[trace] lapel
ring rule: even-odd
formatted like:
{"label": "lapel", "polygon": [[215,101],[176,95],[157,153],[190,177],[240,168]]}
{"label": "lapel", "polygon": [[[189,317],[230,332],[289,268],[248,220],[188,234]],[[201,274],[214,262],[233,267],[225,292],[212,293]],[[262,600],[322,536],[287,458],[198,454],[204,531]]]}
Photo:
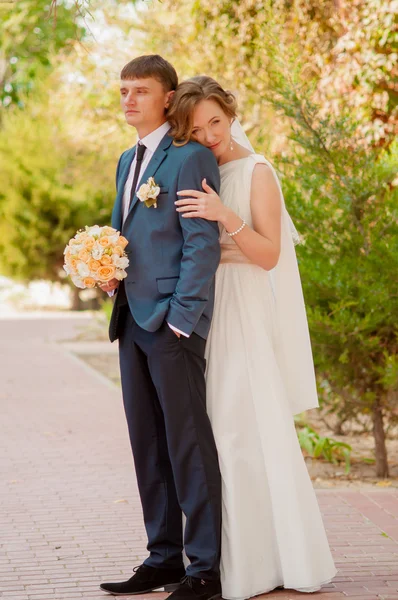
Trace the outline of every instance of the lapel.
{"label": "lapel", "polygon": [[135,155],[136,147],[134,147],[126,152],[126,159],[123,161],[124,165],[121,169],[118,179],[118,190],[113,213],[112,218],[112,226],[119,231],[121,231],[122,223],[123,198],[125,185],[127,180],[131,165]]}
{"label": "lapel", "polygon": [[[137,189],[139,189],[139,185],[143,182],[145,183],[149,177],[154,177],[156,172],[166,157],[167,155],[167,151],[171,144],[173,140],[171,136],[167,133],[166,133],[156,150],[151,159],[147,167],[143,173],[140,177],[139,182]],[[134,194],[126,220],[125,225],[131,214],[138,200],[137,194]]]}

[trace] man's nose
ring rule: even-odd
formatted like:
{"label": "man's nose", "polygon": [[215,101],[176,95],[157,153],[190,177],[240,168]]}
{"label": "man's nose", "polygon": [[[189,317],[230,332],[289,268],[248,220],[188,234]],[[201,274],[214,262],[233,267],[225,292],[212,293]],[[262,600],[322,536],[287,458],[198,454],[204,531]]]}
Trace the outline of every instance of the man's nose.
{"label": "man's nose", "polygon": [[128,105],[134,105],[136,100],[135,95],[132,93],[130,92],[126,95],[125,100],[125,104]]}

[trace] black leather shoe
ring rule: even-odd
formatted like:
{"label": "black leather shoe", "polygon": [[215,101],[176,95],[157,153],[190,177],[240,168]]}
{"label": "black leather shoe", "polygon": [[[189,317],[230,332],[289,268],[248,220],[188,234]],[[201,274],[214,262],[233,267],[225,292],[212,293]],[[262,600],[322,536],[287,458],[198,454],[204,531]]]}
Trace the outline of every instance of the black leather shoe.
{"label": "black leather shoe", "polygon": [[104,583],[100,585],[101,589],[113,595],[131,595],[147,593],[162,588],[167,592],[171,592],[175,590],[179,587],[180,581],[185,575],[185,569],[182,567],[178,569],[162,568],[154,568],[143,564],[133,569],[135,573],[128,581],[117,583]]}
{"label": "black leather shoe", "polygon": [[178,588],[169,596],[168,600],[215,600],[221,597],[221,585],[220,581],[205,580],[190,576],[186,576],[182,579]]}

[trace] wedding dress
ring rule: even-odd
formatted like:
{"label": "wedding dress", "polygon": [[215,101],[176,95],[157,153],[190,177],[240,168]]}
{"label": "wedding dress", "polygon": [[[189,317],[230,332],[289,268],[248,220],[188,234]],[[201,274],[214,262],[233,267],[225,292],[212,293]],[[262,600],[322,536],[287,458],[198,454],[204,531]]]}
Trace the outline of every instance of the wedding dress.
{"label": "wedding dress", "polygon": [[[306,592],[316,591],[335,576],[336,572],[315,493],[302,455],[294,425],[293,414],[318,403],[312,398],[295,404],[294,391],[310,389],[315,393],[315,383],[303,379],[313,377],[313,366],[300,367],[300,348],[296,348],[297,358],[293,353],[292,344],[286,343],[287,350],[282,348],[283,328],[287,318],[281,319],[278,297],[278,273],[268,272],[248,260],[233,240],[221,227],[221,262],[217,272],[214,314],[206,349],[207,369],[207,404],[219,455],[223,494],[221,574],[223,597],[228,600],[241,600],[270,591],[279,586]],[[252,174],[256,163],[266,163],[275,172],[263,156],[253,155],[221,165],[221,200],[251,225],[250,194]],[[303,355],[308,334],[302,329]],[[292,343],[300,339],[292,333]],[[281,254],[281,261],[287,252],[286,247]],[[286,358],[295,363],[289,365]]]}

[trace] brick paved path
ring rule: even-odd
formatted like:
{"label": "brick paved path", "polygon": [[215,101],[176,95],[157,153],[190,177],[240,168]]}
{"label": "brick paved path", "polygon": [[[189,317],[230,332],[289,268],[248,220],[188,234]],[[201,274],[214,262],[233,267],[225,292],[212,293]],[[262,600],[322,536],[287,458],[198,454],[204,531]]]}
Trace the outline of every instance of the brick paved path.
{"label": "brick paved path", "polygon": [[[0,494],[0,597],[12,600],[58,600],[78,598],[112,598],[98,590],[99,581],[126,579],[145,555],[145,538],[120,395],[120,391],[73,356],[55,340],[71,338],[82,319],[0,320],[0,397],[1,415],[0,460],[1,483]],[[398,598],[398,491],[382,490],[363,492],[335,489],[317,491],[339,574],[332,583],[310,597],[335,600],[346,597],[368,600]],[[287,600],[307,595],[282,590],[263,596],[271,600]],[[163,600],[167,595],[156,593],[145,596]]]}

